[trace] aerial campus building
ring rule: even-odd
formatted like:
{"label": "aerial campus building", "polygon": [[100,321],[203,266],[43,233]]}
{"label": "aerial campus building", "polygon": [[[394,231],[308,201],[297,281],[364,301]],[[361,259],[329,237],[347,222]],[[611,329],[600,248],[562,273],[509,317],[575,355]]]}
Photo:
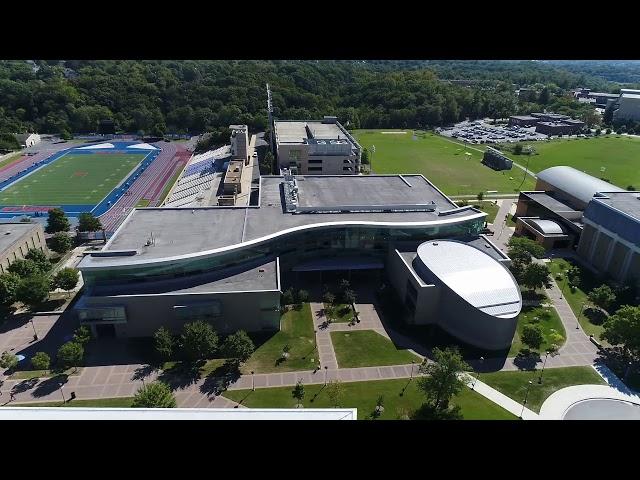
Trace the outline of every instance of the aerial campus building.
{"label": "aerial campus building", "polygon": [[362,148],[347,130],[332,116],[325,116],[322,121],[274,121],[276,156],[279,170],[288,169],[294,174],[313,175],[319,174],[342,175],[359,174]]}
{"label": "aerial campus building", "polygon": [[48,251],[45,241],[45,233],[42,224],[38,223],[20,223],[0,223],[0,274],[6,273],[9,266],[15,261],[19,259],[23,259],[30,249],[35,249],[47,253]]}
{"label": "aerial campus building", "polygon": [[516,213],[516,234],[532,238],[548,249],[559,248],[575,248],[578,255],[596,270],[622,282],[640,278],[640,193],[624,190],[607,182],[567,166],[554,166],[537,174],[536,191],[520,192]]}
{"label": "aerial campus building", "polygon": [[274,330],[279,329],[282,280],[304,275],[313,279],[323,271],[369,270],[387,278],[407,307],[406,321],[415,324],[435,324],[462,340],[482,348],[503,349],[511,344],[522,302],[517,284],[506,267],[510,260],[485,237],[480,235],[486,214],[469,206],[459,207],[421,175],[351,175],[295,176],[289,173],[277,176],[260,176],[258,205],[191,208],[149,208],[133,210],[102,250],[85,256],[79,265],[85,284],[85,292],[74,308],[81,321],[99,336],[150,336],[162,325],[176,332],[186,322],[201,319],[210,322],[219,332]]}

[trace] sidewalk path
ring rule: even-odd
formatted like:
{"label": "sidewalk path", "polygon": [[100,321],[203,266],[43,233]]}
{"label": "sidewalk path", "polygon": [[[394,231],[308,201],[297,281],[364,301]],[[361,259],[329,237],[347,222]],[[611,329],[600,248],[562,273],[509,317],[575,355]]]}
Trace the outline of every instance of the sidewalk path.
{"label": "sidewalk path", "polygon": [[500,406],[519,418],[522,413],[522,420],[534,420],[539,418],[538,414],[529,409],[525,405],[524,411],[522,403],[519,403],[495,389],[467,374],[465,374],[470,387],[473,386],[473,388],[476,392]]}
{"label": "sidewalk path", "polygon": [[323,326],[328,324],[328,320],[324,313],[324,307],[323,303],[318,303],[312,302],[310,305],[314,325],[314,329],[316,332],[316,339],[320,363],[322,369],[326,368],[334,370],[338,368],[337,360],[330,336],[330,330]]}

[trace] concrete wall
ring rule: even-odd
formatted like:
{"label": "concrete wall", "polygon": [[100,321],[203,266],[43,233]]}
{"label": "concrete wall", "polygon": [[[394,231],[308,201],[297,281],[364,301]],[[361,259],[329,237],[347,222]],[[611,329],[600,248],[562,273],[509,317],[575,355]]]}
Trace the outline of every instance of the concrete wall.
{"label": "concrete wall", "polygon": [[221,316],[210,322],[218,333],[231,333],[241,329],[251,332],[265,330],[278,330],[280,318],[279,310],[280,292],[240,292],[191,295],[124,296],[102,297],[85,297],[86,306],[125,305],[128,322],[115,325],[116,335],[120,337],[150,337],[161,325],[175,333],[179,333],[184,324],[194,320],[178,318],[173,306],[194,304],[216,300],[221,301]]}
{"label": "concrete wall", "polygon": [[[281,144],[277,146],[278,154],[278,162],[279,168],[289,168],[290,162],[290,151],[299,151],[297,162],[300,166],[297,173],[303,175],[311,174],[340,175],[356,173],[356,166],[357,156],[353,155],[316,155],[310,156],[308,150],[309,146],[302,144]],[[352,172],[343,169],[348,166],[352,167]],[[310,163],[310,160],[314,161],[320,160],[320,163]],[[346,164],[344,160],[349,160],[351,164]]]}
{"label": "concrete wall", "polygon": [[48,254],[48,250],[45,241],[45,233],[42,225],[38,223],[33,223],[33,229],[26,232],[16,238],[14,243],[0,253],[0,274],[6,272],[10,264],[19,259],[23,259],[30,249],[35,249],[40,250]]}

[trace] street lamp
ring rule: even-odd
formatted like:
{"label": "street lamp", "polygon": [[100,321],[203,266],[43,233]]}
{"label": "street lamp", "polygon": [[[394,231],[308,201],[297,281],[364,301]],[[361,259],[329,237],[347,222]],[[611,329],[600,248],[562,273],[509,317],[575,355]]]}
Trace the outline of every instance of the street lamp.
{"label": "street lamp", "polygon": [[527,403],[528,396],[530,388],[533,382],[530,380],[529,380],[522,408],[521,413],[519,417],[521,420],[523,417],[523,415],[526,403]]}
{"label": "street lamp", "polygon": [[252,391],[255,391],[254,373],[254,371],[251,371],[252,379]]}
{"label": "street lamp", "polygon": [[414,370],[414,368],[415,360],[412,360],[411,363],[412,364],[411,368],[410,377],[410,381],[412,381]]}
{"label": "street lamp", "polygon": [[477,375],[475,380],[472,386],[472,390],[474,389],[477,382],[479,378],[481,372],[480,371],[483,365],[484,359],[484,358],[482,355],[480,358],[480,369],[478,369]]}
{"label": "street lamp", "polygon": [[33,320],[33,318],[31,318],[30,321],[34,331],[34,339],[37,340],[38,340],[38,337]]}
{"label": "street lamp", "polygon": [[568,281],[566,281],[563,285],[562,290],[561,288],[561,292],[560,299],[564,298],[563,297],[564,289],[566,288]]}
{"label": "street lamp", "polygon": [[583,315],[584,309],[586,305],[586,302],[583,302],[580,313],[580,315],[578,318],[578,322],[576,326],[576,329],[579,329],[579,317]]}
{"label": "street lamp", "polygon": [[629,360],[628,364],[623,380],[626,382],[630,373],[632,364],[631,360],[630,362]]}
{"label": "street lamp", "polygon": [[59,385],[59,389],[63,399],[63,403],[66,403],[66,401],[63,391],[63,385],[61,382]]}
{"label": "street lamp", "polygon": [[327,372],[328,366],[325,365],[324,367],[325,371],[324,385],[326,386],[327,384]]}
{"label": "street lamp", "polygon": [[537,383],[542,384],[542,382],[543,374],[546,363],[548,357],[550,352],[548,351],[546,351],[545,358],[543,364],[543,365],[540,376]]}

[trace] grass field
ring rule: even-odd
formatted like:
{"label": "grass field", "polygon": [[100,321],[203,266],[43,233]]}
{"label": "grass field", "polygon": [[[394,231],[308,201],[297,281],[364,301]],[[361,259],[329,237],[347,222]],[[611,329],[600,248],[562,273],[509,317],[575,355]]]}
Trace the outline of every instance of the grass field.
{"label": "grass field", "polygon": [[543,341],[538,351],[543,354],[553,343],[559,347],[564,344],[566,337],[566,333],[559,317],[554,308],[550,307],[530,307],[528,306],[523,308],[518,318],[517,330],[510,349],[508,355],[510,357],[516,356],[524,346],[521,340],[521,336],[524,326],[529,324],[534,325],[538,325],[542,328]]}
{"label": "grass field", "polygon": [[[390,174],[421,173],[447,195],[476,194],[482,191],[494,190],[500,193],[511,193],[518,192],[523,179],[523,172],[516,168],[507,172],[496,172],[480,163],[483,153],[474,148],[455,143],[430,133],[417,135],[415,139],[412,131],[402,134],[384,134],[379,130],[360,130],[353,133],[361,145],[370,149],[375,144],[375,152],[372,156],[372,168],[375,174]],[[527,176],[521,190],[533,190],[534,182],[531,176]]]}
{"label": "grass field", "polygon": [[[529,170],[538,172],[552,166],[561,165],[571,166],[598,178],[603,177],[623,189],[630,185],[640,190],[640,139],[623,136],[618,138],[614,136],[583,139],[560,139],[547,142],[530,142],[538,154],[530,156]],[[522,165],[526,164],[528,156],[508,154],[513,160]],[[606,167],[605,171],[601,172],[601,167]]]}
{"label": "grass field", "polygon": [[[384,396],[384,411],[378,419],[397,419],[404,413],[408,414],[421,406],[425,398],[418,388],[415,379],[411,382],[407,379],[392,379],[394,380],[368,381],[343,383],[344,391],[340,404],[343,408],[357,408],[358,420],[371,419],[379,396]],[[227,390],[223,395],[250,408],[293,408],[297,402],[292,396],[293,387],[281,387],[279,388],[259,388],[254,391],[248,390]],[[460,406],[464,419],[469,420],[516,420],[515,416],[466,387],[452,399],[452,404]],[[304,385],[305,396],[302,402],[305,408],[329,408],[333,406],[323,385]]]}
{"label": "grass field", "polygon": [[330,333],[339,368],[345,368],[408,364],[414,361],[418,366],[422,360],[408,350],[399,349],[387,338],[372,330],[357,330],[348,332],[336,331]]}
{"label": "grass field", "polygon": [[0,193],[0,203],[7,205],[47,205],[52,204],[67,205],[98,204],[145,156],[146,154],[67,154],[29,175]]}
{"label": "grass field", "polygon": [[602,385],[606,383],[591,366],[575,367],[545,369],[542,384],[538,383],[541,371],[516,371],[494,372],[481,375],[480,380],[518,402],[522,402],[526,394],[528,381],[532,381],[527,401],[527,408],[539,413],[541,406],[549,395],[562,388],[574,385],[589,384]]}

